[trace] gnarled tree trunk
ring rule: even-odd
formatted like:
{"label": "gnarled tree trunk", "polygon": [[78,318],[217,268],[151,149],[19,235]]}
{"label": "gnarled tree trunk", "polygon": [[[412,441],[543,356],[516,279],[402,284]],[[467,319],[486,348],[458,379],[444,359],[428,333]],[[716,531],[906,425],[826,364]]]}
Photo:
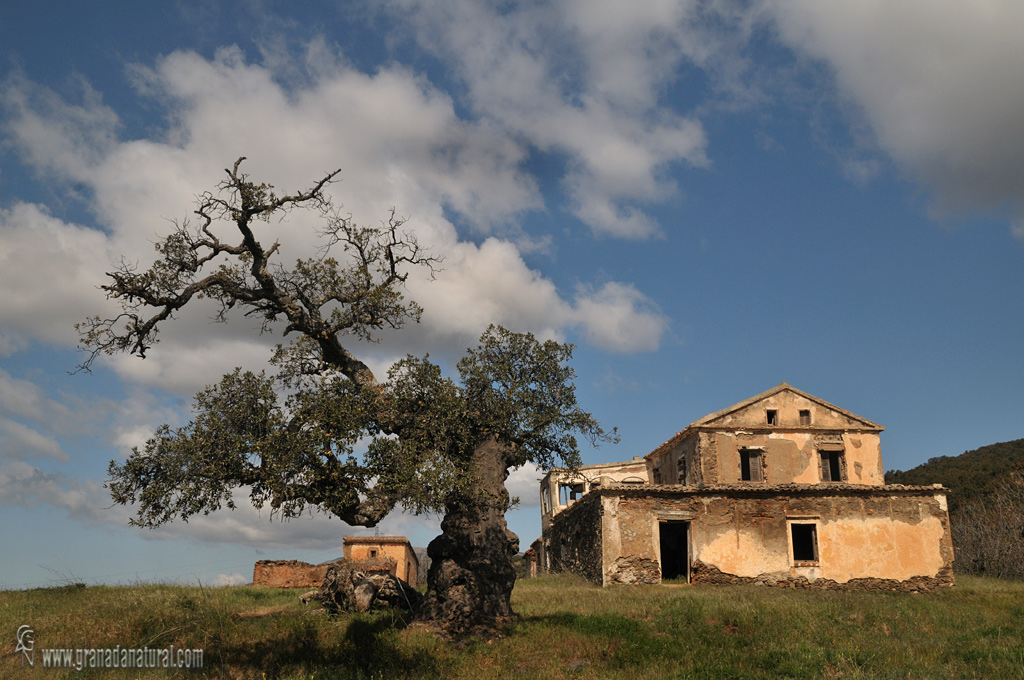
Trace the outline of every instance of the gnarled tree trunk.
{"label": "gnarled tree trunk", "polygon": [[476,446],[471,459],[472,472],[478,487],[451,499],[447,506],[447,512],[441,524],[442,533],[429,544],[428,549],[431,565],[428,574],[426,596],[420,610],[420,618],[436,623],[450,634],[458,635],[472,633],[486,634],[496,632],[500,625],[513,617],[510,599],[515,580],[515,572],[512,558],[518,551],[518,537],[506,527],[505,512],[509,503],[509,495],[503,484],[508,475],[503,446],[492,438]]}

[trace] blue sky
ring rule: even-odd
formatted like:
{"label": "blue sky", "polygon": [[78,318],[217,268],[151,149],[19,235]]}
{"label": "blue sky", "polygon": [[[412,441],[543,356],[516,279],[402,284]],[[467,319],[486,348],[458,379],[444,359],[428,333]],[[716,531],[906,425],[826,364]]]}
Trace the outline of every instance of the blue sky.
{"label": "blue sky", "polygon": [[[259,336],[243,319],[212,325],[208,308],[183,312],[146,360],[124,357],[100,361],[91,375],[68,375],[79,361],[74,322],[111,309],[97,288],[122,255],[144,264],[153,257],[152,243],[242,154],[253,177],[292,191],[340,167],[334,198],[361,223],[377,223],[393,205],[445,264],[436,281],[411,277],[408,291],[426,310],[421,324],[359,350],[380,375],[396,357],[427,352],[449,367],[491,321],[575,343],[580,403],[621,434],[621,443],[583,452],[587,464],[645,454],[693,420],[784,382],[886,426],[882,442],[885,467],[905,469],[929,459],[1024,435],[1024,64],[1024,7],[1012,0],[978,3],[920,0],[899,3],[799,0],[484,2],[307,2],[36,3],[0,5],[0,543],[0,589],[62,582],[247,582],[255,559],[327,560],[340,554],[341,536],[358,531],[321,515],[280,524],[246,507],[148,531],[126,527],[129,510],[112,506],[103,486],[109,460],[122,458],[162,423],[184,423],[193,393],[237,365],[259,370],[276,338]],[[508,484],[523,502],[508,518],[524,547],[540,533],[535,470],[519,470]],[[301,257],[317,247],[308,219],[297,215],[276,228],[287,258]],[[437,532],[438,519],[394,514],[380,528],[425,545]]]}

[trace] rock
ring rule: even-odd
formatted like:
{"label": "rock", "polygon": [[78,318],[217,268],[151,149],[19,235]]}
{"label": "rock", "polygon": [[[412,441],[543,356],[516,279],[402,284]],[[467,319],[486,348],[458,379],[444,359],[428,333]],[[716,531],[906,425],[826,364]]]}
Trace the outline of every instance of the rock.
{"label": "rock", "polygon": [[355,610],[361,612],[365,612],[370,610],[378,590],[377,584],[368,579],[361,582],[354,587],[354,602]]}
{"label": "rock", "polygon": [[400,608],[415,612],[418,608],[423,596],[406,582],[391,574],[374,573],[368,574],[358,569],[358,565],[345,561],[329,566],[316,597],[330,615],[343,611],[357,611],[361,612],[386,608]]}
{"label": "rock", "polygon": [[318,598],[319,590],[310,590],[300,596],[300,600],[303,604],[307,604],[311,601]]}

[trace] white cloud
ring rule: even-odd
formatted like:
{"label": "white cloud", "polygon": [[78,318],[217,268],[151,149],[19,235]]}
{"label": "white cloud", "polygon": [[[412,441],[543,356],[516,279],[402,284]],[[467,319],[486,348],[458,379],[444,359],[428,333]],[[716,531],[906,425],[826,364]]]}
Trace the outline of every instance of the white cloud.
{"label": "white cloud", "polygon": [[41,457],[53,458],[65,462],[69,460],[68,455],[61,449],[60,445],[55,439],[21,423],[7,418],[0,417],[0,457],[18,459]]}
{"label": "white cloud", "polygon": [[207,585],[215,587],[246,585],[251,582],[249,577],[237,572],[233,572],[230,574],[219,574]]}
{"label": "white cloud", "polygon": [[657,349],[660,338],[667,328],[667,321],[650,300],[632,286],[613,282],[609,282],[596,291],[583,288],[577,296],[575,313],[587,336],[589,342],[609,350],[623,352],[649,351]]}
{"label": "white cloud", "polygon": [[564,180],[577,215],[599,233],[639,239],[657,233],[657,226],[633,202],[659,200],[674,189],[663,173],[670,163],[707,164],[702,124],[659,104],[659,91],[673,80],[675,69],[685,56],[680,44],[686,33],[687,3],[637,3],[605,2],[597,10],[588,3],[522,4],[502,8],[474,2],[425,3],[418,0],[403,0],[392,3],[396,19],[409,22],[420,45],[447,60],[466,84],[468,98],[475,112],[544,151],[553,150],[568,154],[570,170]]}
{"label": "white cloud", "polygon": [[955,213],[972,209],[997,210],[1009,207],[1018,219],[1024,217],[1024,42],[1020,39],[1024,23],[1024,5],[1014,0],[992,0],[981,3],[966,3],[953,0],[912,0],[896,4],[874,0],[847,2],[811,0],[767,0],[763,6],[773,15],[779,35],[790,46],[829,65],[842,95],[853,103],[870,126],[880,147],[934,191],[938,209]]}
{"label": "white cloud", "polygon": [[[187,217],[195,195],[216,185],[223,167],[244,153],[252,157],[244,169],[288,192],[308,185],[323,172],[341,166],[343,180],[332,189],[359,223],[374,223],[396,205],[425,246],[446,258],[435,282],[420,272],[410,279],[409,293],[427,309],[423,324],[393,336],[390,357],[425,348],[439,351],[472,343],[490,321],[556,338],[579,326],[601,346],[622,352],[656,347],[663,324],[650,323],[651,313],[640,296],[588,296],[582,312],[563,298],[550,280],[528,267],[514,244],[491,237],[478,246],[460,241],[444,210],[454,208],[471,221],[512,219],[520,210],[538,205],[536,186],[519,168],[524,152],[516,137],[490,123],[460,120],[449,97],[403,67],[391,66],[369,76],[341,65],[325,66],[305,84],[285,91],[268,68],[246,62],[234,47],[209,60],[190,52],[174,53],[150,68],[136,68],[139,85],[167,114],[167,129],[159,139],[119,141],[111,137],[117,118],[90,90],[74,105],[21,78],[6,82],[3,97],[11,114],[6,131],[39,173],[88,186],[102,231],[65,223],[37,205],[17,204],[0,212],[0,283],[19,293],[0,300],[0,319],[15,333],[66,345],[76,341],[72,325],[90,314],[111,315],[116,311],[97,289],[122,254],[143,268],[154,258],[152,243],[170,229],[169,220]],[[262,367],[275,335],[258,336],[252,324],[235,319],[224,327],[210,323],[216,307],[192,305],[164,327],[160,342],[145,361],[122,356],[111,363],[127,381],[190,394],[235,365]],[[282,261],[313,254],[318,246],[310,215],[295,212],[285,221],[262,225],[260,237],[282,240]],[[623,324],[623,337],[612,337],[614,328],[597,322],[597,308],[606,303],[610,315],[629,316],[622,304],[636,301],[635,316],[646,323]],[[622,156],[636,150],[644,167],[651,149],[626,143]]]}
{"label": "white cloud", "polygon": [[110,243],[102,233],[96,230],[66,223],[48,214],[44,207],[17,202],[12,208],[0,209],[0,288],[10,293],[0,297],[0,319],[8,333],[63,345],[74,344],[76,336],[73,324],[91,314],[100,313],[102,295],[97,289],[102,282],[103,268],[111,259]]}
{"label": "white cloud", "polygon": [[16,461],[0,466],[0,506],[10,506],[19,505],[33,507],[37,502],[65,509],[71,517],[92,522],[109,522],[124,523],[127,519],[126,512],[108,509],[112,502],[100,483],[90,480],[76,480],[60,474],[49,473],[21,461]]}
{"label": "white cloud", "polygon": [[539,506],[540,480],[544,477],[545,473],[532,463],[527,463],[521,467],[511,471],[505,482],[506,488],[511,497],[518,497],[520,501],[520,507],[530,507]]}

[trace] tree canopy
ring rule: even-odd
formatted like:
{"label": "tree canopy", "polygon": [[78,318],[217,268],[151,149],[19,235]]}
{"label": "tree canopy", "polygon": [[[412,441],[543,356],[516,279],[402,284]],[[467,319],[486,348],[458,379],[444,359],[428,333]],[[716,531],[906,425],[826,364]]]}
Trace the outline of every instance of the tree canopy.
{"label": "tree canopy", "polygon": [[[352,349],[358,341],[377,340],[380,330],[419,320],[420,307],[405,297],[403,285],[413,267],[435,268],[440,260],[424,252],[393,211],[381,227],[359,227],[336,211],[325,191],[338,172],[329,173],[305,191],[278,197],[271,186],[250,181],[237,160],[218,190],[198,196],[195,219],[176,223],[172,232],[156,244],[157,261],[143,272],[124,258],[103,289],[122,309],[114,318],[93,317],[78,325],[87,370],[101,354],[130,353],[144,358],[158,340],[161,327],[191,301],[208,297],[218,302],[222,322],[235,307],[261,320],[264,330],[280,330],[291,341],[276,346],[270,373],[235,370],[195,396],[193,420],[181,427],[163,426],[124,462],[111,461],[109,487],[115,502],[139,505],[134,523],[149,527],[234,505],[233,491],[245,488],[253,505],[290,517],[312,508],[328,512],[353,525],[373,526],[398,504],[412,511],[443,510],[455,499],[472,493],[474,482],[468,460],[475,446],[488,438],[501,443],[504,466],[579,464],[577,433],[599,442],[613,437],[577,406],[570,359],[573,346],[491,326],[458,363],[458,381],[448,377],[427,357],[407,357],[393,365],[385,382],[379,381]],[[279,261],[279,241],[265,247],[255,236],[254,221],[270,222],[300,207],[318,212],[324,245],[320,255],[285,266]]]}

